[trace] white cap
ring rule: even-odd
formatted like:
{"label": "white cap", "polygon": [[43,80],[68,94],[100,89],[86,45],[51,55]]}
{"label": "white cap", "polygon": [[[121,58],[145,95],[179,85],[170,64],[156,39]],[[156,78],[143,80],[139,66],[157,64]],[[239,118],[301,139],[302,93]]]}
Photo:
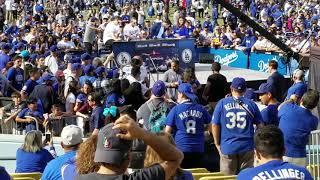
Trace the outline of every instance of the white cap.
{"label": "white cap", "polygon": [[65,145],[70,146],[78,144],[82,142],[83,134],[81,128],[75,125],[70,125],[65,127],[64,127],[61,133],[62,143]]}

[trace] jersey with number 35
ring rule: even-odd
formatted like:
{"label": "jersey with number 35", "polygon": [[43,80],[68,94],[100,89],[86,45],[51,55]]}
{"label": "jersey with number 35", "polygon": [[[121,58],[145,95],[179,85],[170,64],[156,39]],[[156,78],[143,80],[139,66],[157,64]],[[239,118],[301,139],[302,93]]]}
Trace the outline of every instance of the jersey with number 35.
{"label": "jersey with number 35", "polygon": [[166,125],[172,127],[175,135],[174,136],[175,142],[178,148],[183,152],[204,152],[204,125],[210,123],[211,116],[203,107],[202,105],[196,104],[189,102],[185,102],[174,107],[169,113],[166,121]]}
{"label": "jersey with number 35", "polygon": [[[212,124],[219,125],[221,129],[220,137],[220,141],[221,149],[222,153],[226,155],[236,154],[244,152],[253,150],[254,148],[253,138],[254,132],[254,124],[259,124],[262,119],[261,114],[257,106],[253,101],[243,97],[240,97],[240,99],[242,106],[232,97],[228,97],[219,101],[216,106],[212,118]],[[252,113],[253,117],[248,113],[245,109],[249,110]]]}

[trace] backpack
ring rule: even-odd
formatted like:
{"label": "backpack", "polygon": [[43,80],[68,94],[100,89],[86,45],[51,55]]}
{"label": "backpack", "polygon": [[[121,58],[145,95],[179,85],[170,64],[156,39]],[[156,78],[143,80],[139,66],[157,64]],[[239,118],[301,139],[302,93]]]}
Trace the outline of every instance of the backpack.
{"label": "backpack", "polygon": [[[161,132],[165,127],[166,118],[167,114],[168,108],[165,104],[166,103],[160,103],[158,106],[158,108],[154,107],[154,106],[151,101],[150,103],[147,103],[148,106],[151,112],[149,117],[148,120],[149,127],[148,129],[149,131],[154,133]],[[149,106],[152,105],[152,107]]]}
{"label": "backpack", "polygon": [[150,6],[148,9],[148,16],[152,17],[152,16],[156,15],[155,14],[153,6]]}

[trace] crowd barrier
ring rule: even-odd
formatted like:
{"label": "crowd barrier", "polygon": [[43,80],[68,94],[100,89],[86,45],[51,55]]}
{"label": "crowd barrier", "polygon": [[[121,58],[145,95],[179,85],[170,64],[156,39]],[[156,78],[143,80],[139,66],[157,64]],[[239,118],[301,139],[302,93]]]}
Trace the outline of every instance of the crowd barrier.
{"label": "crowd barrier", "polygon": [[309,143],[307,146],[307,168],[310,172],[312,175],[314,179],[320,179],[320,130],[314,130],[316,131],[312,131],[309,139]]}

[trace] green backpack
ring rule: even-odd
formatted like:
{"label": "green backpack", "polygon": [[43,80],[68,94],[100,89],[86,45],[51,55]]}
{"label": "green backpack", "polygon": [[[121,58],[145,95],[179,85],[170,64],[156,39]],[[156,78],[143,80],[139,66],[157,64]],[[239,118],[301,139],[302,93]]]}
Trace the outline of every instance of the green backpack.
{"label": "green backpack", "polygon": [[[167,113],[168,109],[165,103],[160,103],[158,106],[158,108],[154,107],[154,106],[151,101],[150,103],[147,104],[151,112],[148,121],[149,126],[148,130],[151,132],[155,133],[163,131],[165,127]],[[152,105],[152,107],[149,106]]]}

